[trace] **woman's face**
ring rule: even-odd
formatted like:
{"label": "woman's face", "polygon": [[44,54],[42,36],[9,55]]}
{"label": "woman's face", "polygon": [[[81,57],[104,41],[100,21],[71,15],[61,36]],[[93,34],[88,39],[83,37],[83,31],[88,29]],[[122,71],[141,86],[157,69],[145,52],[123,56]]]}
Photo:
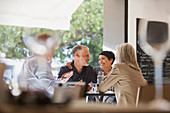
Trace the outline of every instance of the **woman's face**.
{"label": "woman's face", "polygon": [[113,59],[110,59],[109,61],[108,57],[107,57],[103,55],[99,55],[99,61],[98,62],[100,66],[100,68],[104,70],[111,67],[111,62],[112,64]]}

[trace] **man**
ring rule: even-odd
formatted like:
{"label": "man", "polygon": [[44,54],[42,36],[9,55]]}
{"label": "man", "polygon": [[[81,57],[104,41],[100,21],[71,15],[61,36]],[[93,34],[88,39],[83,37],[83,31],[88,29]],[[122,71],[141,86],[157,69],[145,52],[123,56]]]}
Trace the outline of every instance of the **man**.
{"label": "man", "polygon": [[[46,45],[48,44],[47,41],[50,42],[51,37],[52,39],[51,35],[47,34],[41,34],[43,35],[39,35],[36,40],[36,45],[42,45],[38,47],[45,47],[47,51],[45,52],[47,53],[42,53],[45,51],[41,51],[39,52],[33,51],[33,55],[26,59],[23,65],[23,67],[21,71],[21,73],[19,77],[19,87],[23,89],[23,88],[32,91],[41,91],[46,92],[48,96],[51,96],[53,93],[54,88],[53,87],[54,81],[54,77],[53,77],[49,63],[49,62],[52,58],[53,57],[56,45],[56,44],[51,45],[53,46]],[[36,49],[40,49],[41,48],[37,48],[33,47]]]}
{"label": "man", "polygon": [[59,74],[58,78],[61,78],[61,82],[65,83],[66,82],[79,81],[83,81],[89,83],[91,82],[96,83],[97,81],[97,79],[95,73],[93,69],[94,68],[89,65],[90,55],[88,47],[83,45],[77,45],[75,46],[74,46],[72,51],[72,55],[74,59],[71,64],[72,68],[70,69],[69,67],[65,66],[61,67],[58,76]]}

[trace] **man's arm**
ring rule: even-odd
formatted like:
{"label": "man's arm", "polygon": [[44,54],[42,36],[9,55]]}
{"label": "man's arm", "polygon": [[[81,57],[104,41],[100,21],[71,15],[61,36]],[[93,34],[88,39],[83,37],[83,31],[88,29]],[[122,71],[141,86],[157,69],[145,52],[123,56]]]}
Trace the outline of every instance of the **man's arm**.
{"label": "man's arm", "polygon": [[58,78],[61,78],[63,74],[67,73],[67,72],[71,71],[67,66],[63,66],[62,68],[61,66],[59,73],[58,74]]}

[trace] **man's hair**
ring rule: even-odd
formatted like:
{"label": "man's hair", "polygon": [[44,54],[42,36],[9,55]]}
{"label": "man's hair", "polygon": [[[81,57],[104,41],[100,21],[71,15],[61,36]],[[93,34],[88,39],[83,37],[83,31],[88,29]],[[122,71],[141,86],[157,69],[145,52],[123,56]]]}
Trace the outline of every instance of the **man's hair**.
{"label": "man's hair", "polygon": [[112,65],[115,60],[115,56],[113,52],[109,51],[103,51],[99,53],[99,55],[103,55],[107,57],[109,59],[107,60],[113,59],[112,63],[111,63]]}
{"label": "man's hair", "polygon": [[73,47],[72,52],[72,56],[74,57],[76,52],[80,51],[81,50],[83,49],[81,48],[89,48],[87,46],[83,45],[77,45]]}

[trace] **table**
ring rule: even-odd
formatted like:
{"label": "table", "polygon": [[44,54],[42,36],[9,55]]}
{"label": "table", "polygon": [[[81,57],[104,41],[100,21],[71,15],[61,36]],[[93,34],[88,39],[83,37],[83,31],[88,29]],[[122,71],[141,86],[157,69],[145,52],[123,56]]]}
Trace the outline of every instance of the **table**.
{"label": "table", "polygon": [[169,113],[170,111],[170,109],[162,109],[156,106],[155,107],[151,107],[147,104],[144,104],[144,105],[137,108],[133,108],[117,107],[111,104],[97,103],[96,104],[86,103],[82,100],[78,100],[76,101],[72,101],[66,105],[43,105],[45,106],[37,105],[32,105],[28,106],[12,104],[4,104],[0,105],[0,112],[3,113],[38,113]]}
{"label": "table", "polygon": [[[89,99],[87,98],[89,98],[94,102],[101,103],[99,102],[107,101],[108,98],[112,96],[115,96],[115,92],[111,91],[108,91],[104,93],[102,93],[95,91],[90,91],[86,93],[86,101],[87,103]],[[106,96],[108,97],[104,100],[103,100],[105,95]]]}

